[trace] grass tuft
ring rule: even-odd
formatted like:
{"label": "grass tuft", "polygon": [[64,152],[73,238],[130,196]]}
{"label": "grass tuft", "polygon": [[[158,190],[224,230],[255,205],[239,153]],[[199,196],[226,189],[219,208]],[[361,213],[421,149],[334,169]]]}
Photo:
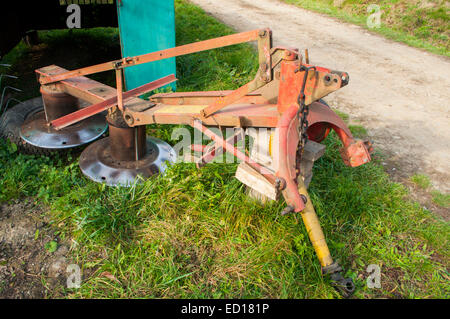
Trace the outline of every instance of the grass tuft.
{"label": "grass tuft", "polygon": [[431,187],[432,185],[430,178],[426,175],[422,174],[414,174],[414,175],[410,177],[410,180],[419,187],[425,190]]}
{"label": "grass tuft", "polygon": [[436,204],[444,208],[449,208],[450,206],[450,194],[444,194],[436,190],[434,190],[431,192],[432,196],[432,201]]}

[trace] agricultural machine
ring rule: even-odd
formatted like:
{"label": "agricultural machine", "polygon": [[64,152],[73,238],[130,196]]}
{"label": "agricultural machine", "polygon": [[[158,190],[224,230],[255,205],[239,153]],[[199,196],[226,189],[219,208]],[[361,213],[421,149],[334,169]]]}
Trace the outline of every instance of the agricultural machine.
{"label": "agricultural machine", "polygon": [[[177,155],[168,143],[146,135],[146,124],[180,124],[190,126],[201,132],[213,141],[212,146],[191,145],[192,149],[202,154],[195,159],[198,168],[212,161],[221,150],[230,153],[241,161],[235,176],[250,188],[252,193],[267,199],[277,200],[282,195],[287,206],[280,214],[300,214],[325,275],[329,275],[336,288],[345,296],[351,295],[355,289],[352,280],[342,277],[343,270],[331,256],[306,186],[310,181],[312,164],[323,153],[324,147],[321,143],[333,128],[343,144],[340,153],[345,164],[354,167],[370,162],[372,149],[370,143],[354,139],[347,125],[320,99],[350,83],[348,74],[309,64],[307,50],[304,57],[297,49],[273,46],[271,29],[260,29],[185,45],[137,56],[125,58],[71,71],[52,65],[36,70],[41,87],[43,110],[25,119],[20,129],[20,135],[24,142],[41,149],[52,150],[79,146],[90,142],[109,130],[109,136],[90,144],[81,154],[79,164],[83,173],[92,180],[110,185],[126,185],[133,182],[138,175],[146,178],[164,171],[164,162],[175,162]],[[153,95],[147,100],[138,97],[176,81],[175,75],[170,75],[124,92],[123,69],[145,63],[251,41],[257,41],[259,66],[255,78],[235,91],[224,91],[160,93]],[[87,75],[114,69],[116,76],[116,89],[90,79]],[[254,146],[250,152],[238,148],[236,144],[246,138],[242,132],[257,128],[253,136]],[[212,128],[236,128],[235,134],[225,139]],[[91,104],[80,108],[80,100]]]}

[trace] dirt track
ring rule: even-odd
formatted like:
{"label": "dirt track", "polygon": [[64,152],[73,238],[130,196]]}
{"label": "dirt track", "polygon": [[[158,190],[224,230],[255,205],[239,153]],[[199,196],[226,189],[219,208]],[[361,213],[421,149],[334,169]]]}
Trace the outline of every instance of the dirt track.
{"label": "dirt track", "polygon": [[444,192],[450,192],[450,102],[450,60],[385,39],[356,26],[348,24],[274,0],[260,0],[256,1],[244,0],[190,0],[207,12],[238,31],[245,31],[258,28],[269,27],[273,30],[274,45],[296,47],[302,50],[308,47],[311,62],[318,65],[348,72],[350,76],[350,85],[325,98],[331,106],[349,114],[352,122],[365,126],[369,131],[369,135],[375,146],[388,156],[385,161],[386,168],[397,178],[401,180],[415,173],[425,173],[431,177],[434,187]]}

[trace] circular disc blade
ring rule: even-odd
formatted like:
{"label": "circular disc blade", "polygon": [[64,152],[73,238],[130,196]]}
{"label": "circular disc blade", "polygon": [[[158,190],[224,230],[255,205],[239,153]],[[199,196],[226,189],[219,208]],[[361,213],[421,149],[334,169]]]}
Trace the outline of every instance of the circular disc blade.
{"label": "circular disc blade", "polygon": [[134,183],[135,179],[139,175],[144,179],[165,171],[166,162],[174,163],[176,159],[176,154],[172,147],[164,141],[151,137],[147,137],[147,151],[144,157],[137,161],[122,161],[114,159],[111,155],[109,144],[110,137],[107,137],[97,141],[86,148],[82,153],[80,157],[79,163],[82,173],[92,180],[97,182],[101,182],[111,186],[118,185],[125,186],[129,186]]}
{"label": "circular disc blade", "polygon": [[20,132],[21,138],[26,142],[37,147],[49,149],[63,149],[76,147],[93,141],[102,135],[106,131],[108,126],[105,119],[105,116],[101,114],[96,115],[74,124],[60,130],[56,130],[52,127],[48,126],[47,122],[45,118],[45,114],[43,111],[34,115],[25,121],[21,127]]}

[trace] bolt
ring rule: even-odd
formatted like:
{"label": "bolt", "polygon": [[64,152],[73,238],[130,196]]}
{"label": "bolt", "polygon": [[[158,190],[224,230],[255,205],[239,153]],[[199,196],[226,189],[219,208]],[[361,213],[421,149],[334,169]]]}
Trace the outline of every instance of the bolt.
{"label": "bolt", "polygon": [[292,213],[294,211],[294,207],[290,205],[289,205],[283,209],[281,213],[282,217],[283,216],[287,214]]}
{"label": "bolt", "polygon": [[132,116],[128,114],[125,114],[124,118],[126,122],[130,125],[132,125],[134,122],[134,120]]}
{"label": "bolt", "polygon": [[282,178],[276,178],[275,182],[275,186],[277,190],[282,190],[286,187],[286,183],[284,179]]}
{"label": "bolt", "polygon": [[307,197],[303,194],[299,195],[301,196],[302,200],[304,203],[305,205],[307,202]]}

